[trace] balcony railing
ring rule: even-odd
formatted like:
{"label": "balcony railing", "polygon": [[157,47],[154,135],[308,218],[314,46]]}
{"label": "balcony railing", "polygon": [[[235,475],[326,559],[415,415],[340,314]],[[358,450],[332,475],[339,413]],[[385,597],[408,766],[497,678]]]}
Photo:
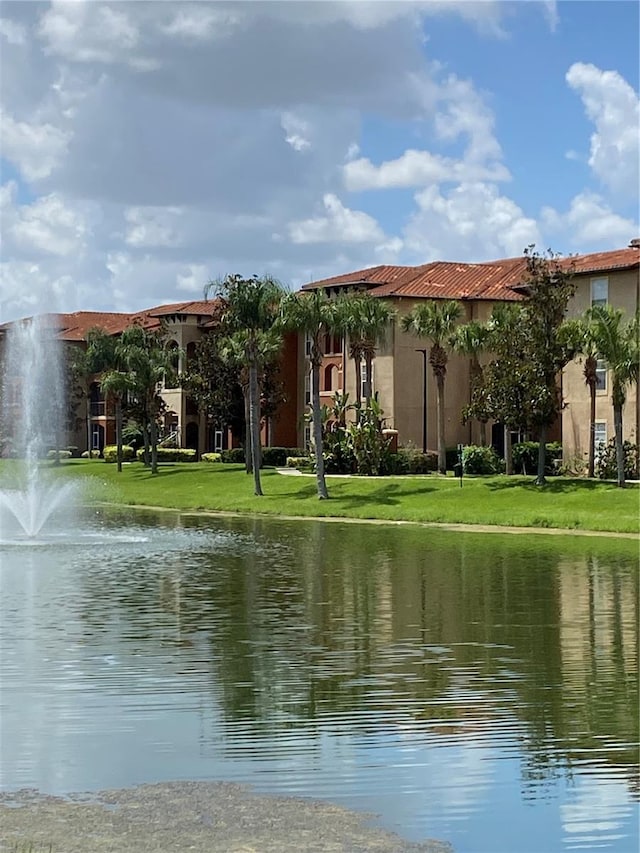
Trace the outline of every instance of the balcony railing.
{"label": "balcony railing", "polygon": [[92,401],[90,404],[90,417],[98,417],[105,416],[106,412],[106,405],[105,401],[100,401],[96,402]]}

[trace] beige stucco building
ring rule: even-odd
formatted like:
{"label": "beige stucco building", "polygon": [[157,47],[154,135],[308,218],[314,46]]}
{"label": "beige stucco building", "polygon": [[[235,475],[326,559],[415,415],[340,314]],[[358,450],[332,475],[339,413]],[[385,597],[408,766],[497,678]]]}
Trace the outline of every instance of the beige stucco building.
{"label": "beige stucco building", "polygon": [[[523,282],[526,271],[526,260],[522,257],[477,264],[437,262],[418,267],[378,266],[308,284],[302,290],[323,289],[331,296],[365,290],[390,302],[397,314],[396,321],[388,332],[386,343],[378,349],[373,368],[373,386],[383,410],[387,427],[397,430],[399,444],[436,449],[436,389],[428,359],[428,343],[400,330],[400,319],[421,300],[457,299],[461,307],[460,324],[475,320],[482,322],[488,319],[496,303],[514,301],[520,298],[514,288]],[[640,248],[635,245],[619,250],[578,256],[566,260],[575,268],[576,293],[569,306],[569,316],[579,316],[596,300],[605,298],[613,306],[624,310],[630,318],[638,308]],[[565,461],[587,458],[589,434],[589,396],[579,359],[567,366],[562,378],[563,416],[549,433],[548,440],[562,440]],[[462,425],[461,412],[470,401],[470,364],[468,358],[451,353],[447,369],[445,396],[446,445],[480,444],[479,423],[472,421]],[[356,373],[345,343],[336,341],[326,355],[321,370],[321,401],[329,406],[336,391],[347,392],[352,403],[356,397]],[[597,413],[597,435],[605,441],[613,436],[613,418],[609,385],[603,369],[603,388],[598,392]],[[309,399],[309,366],[305,354],[305,343],[301,339],[298,354],[298,419],[301,424]],[[638,435],[638,396],[636,387],[630,389],[624,413],[624,436],[636,443]],[[489,424],[488,439],[501,451],[503,438],[501,425]]]}
{"label": "beige stucco building", "polygon": [[[569,306],[569,316],[578,317],[594,304],[607,303],[624,312],[629,319],[640,309],[640,247],[631,246],[622,250],[583,256],[575,259],[575,294]],[[563,375],[563,393],[562,432],[564,457],[567,462],[587,461],[589,444],[590,399],[583,375],[583,359],[579,357],[567,366]],[[611,378],[604,363],[599,363],[599,387],[596,393],[596,444],[605,443],[614,436],[613,413],[611,401]],[[640,413],[637,385],[628,389],[627,401],[623,410],[623,431],[625,440],[638,444]]]}

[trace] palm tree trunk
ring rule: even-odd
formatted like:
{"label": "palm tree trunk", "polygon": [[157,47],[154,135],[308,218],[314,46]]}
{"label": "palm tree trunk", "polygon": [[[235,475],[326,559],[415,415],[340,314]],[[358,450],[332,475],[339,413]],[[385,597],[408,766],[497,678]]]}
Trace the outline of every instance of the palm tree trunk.
{"label": "palm tree trunk", "polygon": [[595,423],[596,417],[596,387],[595,383],[589,383],[590,399],[590,420],[589,437],[588,460],[588,477],[592,479],[595,475],[595,433],[596,427]]}
{"label": "palm tree trunk", "polygon": [[541,486],[546,484],[545,472],[546,456],[546,446],[547,426],[543,425],[540,427],[538,440],[539,442],[538,453],[537,474],[535,484]]}
{"label": "palm tree trunk", "polygon": [[122,402],[119,396],[117,397],[115,403],[115,419],[116,435],[117,457],[117,471],[122,472],[123,447],[122,431],[123,429]]}
{"label": "palm tree trunk", "polygon": [[623,489],[625,486],[625,457],[623,443],[623,430],[622,403],[616,401],[613,405],[615,443],[616,453],[617,479],[617,485]]}
{"label": "palm tree trunk", "polygon": [[365,400],[367,407],[371,405],[371,399],[373,394],[372,389],[372,356],[368,353],[365,357]]}
{"label": "palm tree trunk", "polygon": [[513,475],[513,460],[512,451],[511,428],[509,424],[504,424],[503,428],[504,432],[504,450],[505,472],[509,476]]}
{"label": "palm tree trunk", "polygon": [[315,359],[312,364],[312,411],[314,447],[318,498],[321,500],[329,498],[326,483],[324,466],[323,447],[323,442],[319,383],[320,377],[320,364]]}
{"label": "palm tree trunk", "polygon": [[446,474],[446,456],[445,433],[444,391],[445,381],[444,376],[439,373],[436,374],[437,394],[437,415],[438,437],[438,470],[440,474]]}
{"label": "palm tree trunk", "polygon": [[251,427],[250,414],[250,402],[249,385],[243,386],[243,392],[245,416],[245,437],[244,444],[245,466],[245,470],[247,474],[253,474],[252,449]]}
{"label": "palm tree trunk", "polygon": [[149,422],[149,434],[151,450],[151,474],[157,474],[158,470],[158,448],[157,425],[155,417],[152,413]]}
{"label": "palm tree trunk", "polygon": [[143,423],[142,428],[143,440],[144,452],[143,459],[143,463],[145,467],[149,467],[150,463],[150,448],[149,427],[147,423]]}
{"label": "palm tree trunk", "polygon": [[249,372],[249,414],[251,441],[250,445],[254,479],[254,493],[257,497],[263,495],[260,476],[260,421],[258,391],[258,372],[257,363],[254,357],[250,363]]}

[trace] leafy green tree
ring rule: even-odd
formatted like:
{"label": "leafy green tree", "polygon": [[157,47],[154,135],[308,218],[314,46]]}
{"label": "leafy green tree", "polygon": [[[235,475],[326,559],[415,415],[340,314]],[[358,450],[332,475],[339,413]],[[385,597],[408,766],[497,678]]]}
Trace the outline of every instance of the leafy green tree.
{"label": "leafy green tree", "polygon": [[418,337],[427,339],[430,343],[429,361],[436,381],[437,393],[438,459],[438,469],[441,474],[446,474],[445,416],[444,412],[445,396],[445,383],[448,360],[448,350],[455,325],[461,313],[461,308],[458,302],[451,300],[442,302],[430,300],[415,306],[413,310],[402,318],[401,324],[404,331],[410,332]]}
{"label": "leafy green tree", "polygon": [[130,386],[130,379],[127,373],[118,348],[118,339],[99,328],[93,328],[87,332],[87,344],[84,359],[83,368],[88,376],[97,375],[101,391],[107,400],[111,400],[114,405],[117,454],[117,471],[122,472],[122,456],[123,403]]}
{"label": "leafy green tree", "polygon": [[623,408],[627,398],[628,389],[638,382],[640,355],[639,336],[640,318],[638,314],[625,323],[623,311],[607,306],[594,306],[588,311],[588,316],[595,348],[599,356],[605,361],[612,378],[612,404],[613,408],[618,487],[625,487],[625,458],[623,436]]}
{"label": "leafy green tree", "polygon": [[385,342],[387,331],[395,316],[395,312],[387,302],[368,293],[364,292],[353,295],[346,295],[336,300],[336,331],[348,336],[350,357],[354,360],[356,387],[356,406],[361,405],[361,361],[365,360],[365,404],[369,407],[373,394],[373,361],[378,347]]}
{"label": "leafy green tree", "polygon": [[269,276],[244,278],[236,274],[226,276],[221,282],[210,282],[205,289],[205,298],[214,291],[222,302],[222,319],[229,333],[242,348],[243,358],[248,370],[248,389],[251,454],[253,466],[255,495],[262,495],[260,472],[261,447],[260,436],[259,368],[263,358],[261,351],[266,345],[265,336],[275,337],[278,333],[278,322],[280,315],[280,306],[284,292],[281,284]]}
{"label": "leafy green tree", "polygon": [[560,331],[565,319],[568,303],[575,290],[572,267],[561,264],[557,256],[550,252],[543,256],[536,252],[532,246],[525,249],[526,275],[522,285],[525,296],[523,304],[524,325],[521,331],[526,341],[526,371],[531,402],[530,423],[537,430],[539,449],[536,485],[545,485],[545,454],[547,431],[559,415],[562,401],[558,378],[562,370],[575,354],[572,348]]}
{"label": "leafy green tree", "polygon": [[340,329],[336,311],[336,301],[329,299],[322,289],[308,293],[291,294],[283,301],[283,321],[286,327],[298,330],[301,334],[305,335],[310,343],[309,357],[311,364],[311,387],[313,438],[318,496],[320,500],[329,498],[326,484],[323,449],[323,432],[322,411],[320,403],[320,368],[324,355],[324,336]]}

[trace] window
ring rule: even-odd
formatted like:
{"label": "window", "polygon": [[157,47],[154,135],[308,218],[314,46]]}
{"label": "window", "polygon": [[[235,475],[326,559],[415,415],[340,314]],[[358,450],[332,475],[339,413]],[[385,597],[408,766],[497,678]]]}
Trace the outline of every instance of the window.
{"label": "window", "polygon": [[595,421],[595,427],[594,444],[596,459],[606,446],[607,440],[607,423],[604,421]]}
{"label": "window", "polygon": [[312,341],[311,336],[307,333],[305,336],[305,354],[308,358],[311,354],[311,349]]}
{"label": "window", "polygon": [[221,452],[223,448],[223,431],[216,429],[214,432],[214,452]]}
{"label": "window", "polygon": [[605,306],[608,301],[608,277],[592,278],[591,281],[591,306]]}
{"label": "window", "polygon": [[[367,398],[366,397],[367,386],[366,377],[366,362],[363,360],[360,367],[361,383],[361,394],[363,399]],[[371,386],[370,393],[373,398],[374,371],[374,366],[372,363],[371,368]]]}
{"label": "window", "polygon": [[330,364],[325,368],[324,375],[324,391],[334,391],[334,376],[337,372],[337,368],[334,364]]}
{"label": "window", "polygon": [[606,362],[598,358],[596,366],[596,391],[606,391],[607,387],[607,369]]}
{"label": "window", "polygon": [[305,402],[307,405],[311,404],[312,390],[312,375],[310,371],[305,375]]}

